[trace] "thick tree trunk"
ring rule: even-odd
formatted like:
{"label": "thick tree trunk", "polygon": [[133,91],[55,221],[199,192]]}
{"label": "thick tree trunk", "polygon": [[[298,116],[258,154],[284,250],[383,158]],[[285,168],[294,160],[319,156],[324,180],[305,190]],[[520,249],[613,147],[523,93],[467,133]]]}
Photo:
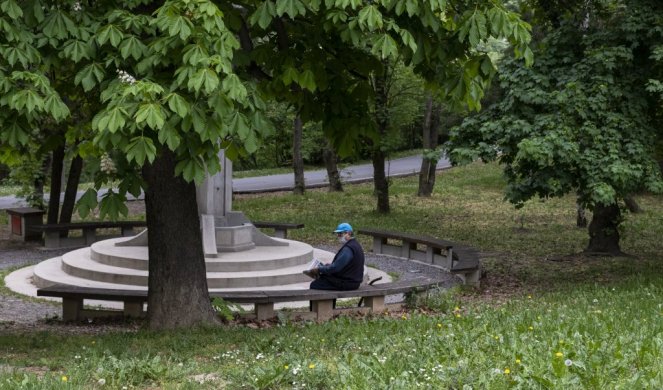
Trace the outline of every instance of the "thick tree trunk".
{"label": "thick tree trunk", "polygon": [[151,329],[187,328],[193,326],[216,324],[218,320],[210,301],[206,276],[205,261],[202,248],[202,238],[196,200],[196,192],[194,183],[187,183],[180,177],[173,176],[176,162],[174,154],[165,147],[152,164],[143,166],[143,174],[147,187],[145,193],[146,215],[149,238],[148,321]]}
{"label": "thick tree trunk", "polygon": [[333,147],[330,142],[328,142],[323,150],[323,157],[325,164],[329,181],[329,192],[342,192],[343,188],[337,164],[337,155]]}
{"label": "thick tree trunk", "polygon": [[626,206],[630,212],[635,213],[639,213],[643,211],[635,199],[633,195],[629,195],[623,198]]}
{"label": "thick tree trunk", "polygon": [[371,155],[374,172],[374,192],[377,199],[377,211],[380,213],[390,213],[389,194],[389,184],[385,172],[385,153],[381,146],[381,140],[386,136],[389,124],[389,114],[387,77],[388,63],[384,61],[385,70],[383,74],[375,76],[374,82],[375,94],[375,119],[380,140],[374,143]]}
{"label": "thick tree trunk", "polygon": [[293,143],[293,159],[294,181],[294,186],[293,193],[297,195],[303,195],[305,191],[304,165],[301,151],[302,145],[302,135],[303,127],[301,118],[298,114],[294,120]]}
{"label": "thick tree trunk", "polygon": [[65,146],[61,145],[56,148],[52,153],[51,175],[50,192],[48,205],[47,220],[47,224],[54,224],[58,222],[58,217],[60,210],[60,200],[62,184],[62,175],[64,162]]}
{"label": "thick tree trunk", "polygon": [[374,172],[374,192],[377,199],[377,211],[380,213],[390,213],[389,192],[389,184],[385,172],[385,157],[384,153],[381,149],[377,148],[372,153],[372,160]]}
{"label": "thick tree trunk", "polygon": [[[426,102],[426,111],[424,119],[422,140],[424,151],[431,151],[437,147],[438,132],[440,121],[440,109],[439,105],[433,103],[433,97],[429,95]],[[419,178],[418,196],[423,197],[431,197],[435,185],[437,160],[429,158],[424,154],[420,171]]]}
{"label": "thick tree trunk", "polygon": [[71,221],[76,200],[77,191],[83,166],[83,160],[80,155],[76,155],[72,160],[67,180],[64,197],[60,213],[59,222],[62,223],[67,223]]}
{"label": "thick tree trunk", "polygon": [[616,204],[606,206],[599,204],[594,207],[592,220],[588,228],[590,239],[588,246],[585,252],[592,254],[603,254],[618,255],[622,254],[619,244],[620,237],[618,227],[621,220],[620,207]]}

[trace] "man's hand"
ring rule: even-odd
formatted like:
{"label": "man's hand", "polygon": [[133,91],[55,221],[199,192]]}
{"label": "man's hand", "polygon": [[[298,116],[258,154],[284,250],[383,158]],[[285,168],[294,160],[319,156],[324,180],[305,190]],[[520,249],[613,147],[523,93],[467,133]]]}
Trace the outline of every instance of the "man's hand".
{"label": "man's hand", "polygon": [[319,267],[318,269],[317,267],[310,270],[304,270],[303,273],[308,276],[314,279],[315,279],[319,278],[320,274]]}

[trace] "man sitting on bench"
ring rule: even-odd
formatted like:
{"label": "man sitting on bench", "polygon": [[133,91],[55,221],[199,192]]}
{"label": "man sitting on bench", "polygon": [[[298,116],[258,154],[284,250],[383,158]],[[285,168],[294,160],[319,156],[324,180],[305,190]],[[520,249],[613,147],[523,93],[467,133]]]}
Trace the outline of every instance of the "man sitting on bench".
{"label": "man sitting on bench", "polygon": [[358,241],[354,239],[353,230],[350,224],[346,223],[341,223],[334,231],[337,235],[339,242],[343,244],[335,256],[331,264],[321,265],[304,273],[316,279],[310,283],[310,289],[327,290],[353,290],[358,289],[363,280],[364,272],[364,251]]}

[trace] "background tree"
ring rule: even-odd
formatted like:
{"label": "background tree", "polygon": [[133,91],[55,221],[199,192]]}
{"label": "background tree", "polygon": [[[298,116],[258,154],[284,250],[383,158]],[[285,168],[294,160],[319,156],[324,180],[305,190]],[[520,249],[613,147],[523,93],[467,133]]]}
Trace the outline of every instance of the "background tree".
{"label": "background tree", "polygon": [[564,1],[565,9],[544,9],[544,15],[556,14],[544,26],[543,37],[535,49],[537,61],[533,68],[526,68],[511,60],[506,61],[499,76],[506,95],[501,102],[480,116],[467,119],[452,137],[451,154],[455,162],[468,161],[478,156],[486,160],[498,159],[505,166],[504,170],[508,183],[505,196],[518,207],[534,196],[544,198],[561,196],[570,192],[577,192],[579,205],[593,211],[586,252],[620,254],[619,226],[623,219],[619,204],[627,196],[640,190],[661,191],[663,184],[654,160],[653,147],[661,124],[655,102],[645,88],[650,80],[661,75],[654,54],[663,37],[663,5],[656,1]]}
{"label": "background tree", "polygon": [[[366,106],[373,97],[368,76],[380,69],[382,60],[404,58],[417,72],[432,80],[444,80],[455,99],[476,106],[487,80],[496,70],[484,52],[472,50],[488,35],[501,36],[515,43],[518,52],[529,58],[527,25],[494,1],[382,1],[370,4],[357,0],[296,0],[223,2],[174,0],[155,2],[136,0],[121,2],[69,2],[34,0],[18,3],[13,0],[0,0],[2,37],[0,85],[5,94],[0,98],[3,152],[12,154],[12,147],[26,146],[31,131],[39,131],[40,120],[51,118],[56,122],[64,120],[70,112],[39,66],[64,52],[72,59],[78,96],[99,104],[91,123],[93,147],[112,156],[120,183],[106,192],[100,204],[100,216],[113,218],[126,213],[125,196],[145,190],[149,244],[148,319],[151,328],[171,328],[213,323],[215,318],[209,299],[193,182],[219,170],[218,151],[223,147],[230,157],[255,151],[261,136],[271,128],[263,113],[265,96],[282,97],[295,102],[303,121],[322,122],[323,131],[340,153],[355,150],[359,138],[375,132]],[[83,215],[97,205],[97,191],[111,175],[100,174],[77,206]],[[313,94],[310,99],[290,93],[294,85]],[[287,36],[287,46],[278,42]]]}

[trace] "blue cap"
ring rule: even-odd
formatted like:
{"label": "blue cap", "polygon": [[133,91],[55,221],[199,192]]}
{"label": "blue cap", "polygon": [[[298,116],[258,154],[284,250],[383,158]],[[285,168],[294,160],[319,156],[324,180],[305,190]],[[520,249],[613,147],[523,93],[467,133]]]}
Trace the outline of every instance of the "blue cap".
{"label": "blue cap", "polygon": [[334,231],[334,233],[352,232],[353,230],[351,225],[347,223],[340,223]]}

